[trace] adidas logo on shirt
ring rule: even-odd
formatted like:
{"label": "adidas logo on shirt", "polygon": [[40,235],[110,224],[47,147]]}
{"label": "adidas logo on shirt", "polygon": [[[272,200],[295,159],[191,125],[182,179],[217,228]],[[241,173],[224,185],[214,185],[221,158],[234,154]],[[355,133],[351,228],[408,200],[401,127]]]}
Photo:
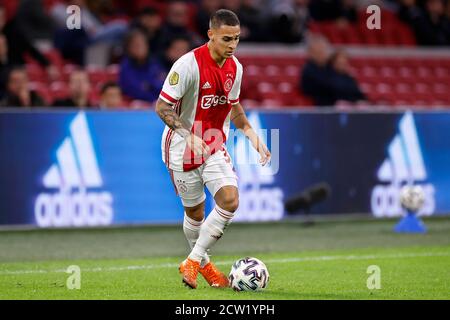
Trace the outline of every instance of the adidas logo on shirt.
{"label": "adidas logo on shirt", "polygon": [[202,89],[210,89],[212,87],[208,81],[204,83],[202,87]]}
{"label": "adidas logo on shirt", "polygon": [[[388,149],[388,156],[383,162],[377,172],[378,179],[382,182],[389,183],[388,185],[380,184],[373,189],[371,202],[372,210],[375,216],[384,217],[400,216],[403,212],[399,200],[399,195],[401,187],[406,184],[413,184],[419,181],[423,181],[427,179],[427,174],[419,142],[417,131],[412,113],[408,111],[401,119],[399,123],[399,132],[390,143]],[[431,215],[434,211],[435,207],[434,196],[434,188],[432,184],[421,184],[426,194],[426,200],[424,205],[418,215]]]}
{"label": "adidas logo on shirt", "polygon": [[91,188],[101,188],[103,184],[85,114],[80,111],[70,125],[70,135],[66,137],[56,151],[56,159],[44,175],[42,184],[50,191],[38,194],[35,204],[35,219],[39,227],[84,226],[109,225],[113,218],[112,197],[111,193],[103,191],[90,191]]}

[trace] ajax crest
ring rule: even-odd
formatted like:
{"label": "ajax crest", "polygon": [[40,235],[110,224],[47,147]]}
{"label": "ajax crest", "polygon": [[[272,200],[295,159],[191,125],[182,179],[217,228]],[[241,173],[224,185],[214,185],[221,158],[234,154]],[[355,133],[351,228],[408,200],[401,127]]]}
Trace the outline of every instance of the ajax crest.
{"label": "ajax crest", "polygon": [[228,78],[224,84],[225,91],[227,91],[227,92],[231,90],[232,86],[232,79]]}

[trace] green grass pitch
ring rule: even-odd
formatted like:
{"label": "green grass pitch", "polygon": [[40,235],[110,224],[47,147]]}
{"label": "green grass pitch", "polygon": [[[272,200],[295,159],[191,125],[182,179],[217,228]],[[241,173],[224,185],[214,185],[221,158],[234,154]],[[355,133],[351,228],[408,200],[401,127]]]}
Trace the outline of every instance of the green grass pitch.
{"label": "green grass pitch", "polygon": [[[261,292],[235,292],[230,289],[211,289],[200,277],[198,290],[191,290],[183,286],[177,270],[178,265],[188,252],[181,226],[164,226],[121,228],[56,230],[0,231],[0,299],[208,299],[245,300],[282,299],[450,299],[450,218],[426,218],[427,234],[397,234],[391,231],[397,220],[380,220],[364,219],[345,221],[318,221],[312,226],[307,227],[297,221],[287,221],[279,223],[247,224],[232,223],[212,252],[212,259],[227,274],[236,259],[246,256],[254,256],[265,262],[269,270],[270,278],[268,288]],[[66,285],[69,274],[65,272],[70,265],[79,265],[81,272],[80,289],[69,290]],[[372,275],[366,272],[371,264],[380,267],[380,289],[367,289],[367,279]]]}

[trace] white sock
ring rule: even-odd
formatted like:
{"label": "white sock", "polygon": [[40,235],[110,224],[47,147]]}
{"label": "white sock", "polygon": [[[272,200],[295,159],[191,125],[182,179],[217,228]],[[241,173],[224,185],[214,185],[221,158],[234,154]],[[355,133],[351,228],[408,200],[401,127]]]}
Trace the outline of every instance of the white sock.
{"label": "white sock", "polygon": [[234,215],[234,213],[225,210],[216,205],[216,206],[208,216],[205,221],[201,226],[198,239],[195,244],[189,256],[190,259],[200,262],[210,248],[220,239],[223,234],[224,229],[228,226],[232,219]]}
{"label": "white sock", "polygon": [[[193,249],[197,240],[199,236],[201,225],[203,224],[204,220],[204,219],[201,221],[197,221],[189,217],[185,214],[184,217],[183,226],[183,230],[188,243],[191,250]],[[206,255],[202,258],[201,264],[201,268],[202,267],[207,264],[210,260],[208,254],[204,254]]]}

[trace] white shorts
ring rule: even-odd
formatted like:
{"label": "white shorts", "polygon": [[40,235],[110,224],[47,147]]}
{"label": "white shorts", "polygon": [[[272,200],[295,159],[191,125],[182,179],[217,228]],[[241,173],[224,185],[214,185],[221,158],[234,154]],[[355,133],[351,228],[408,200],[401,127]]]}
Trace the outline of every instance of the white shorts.
{"label": "white shorts", "polygon": [[214,197],[218,190],[224,186],[233,186],[238,187],[237,180],[237,176],[227,152],[219,150],[211,156],[199,167],[193,170],[185,172],[175,171],[170,170],[177,193],[180,197],[184,207],[193,207],[205,201],[206,197],[204,189],[204,184],[206,186],[213,197]]}

